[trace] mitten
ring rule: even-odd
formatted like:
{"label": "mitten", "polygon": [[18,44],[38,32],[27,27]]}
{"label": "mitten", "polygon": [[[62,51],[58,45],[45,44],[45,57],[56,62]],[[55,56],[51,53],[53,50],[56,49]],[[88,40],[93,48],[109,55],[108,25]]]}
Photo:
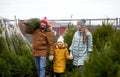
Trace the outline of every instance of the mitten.
{"label": "mitten", "polygon": [[50,55],[49,58],[50,61],[52,61],[54,57],[53,55]]}

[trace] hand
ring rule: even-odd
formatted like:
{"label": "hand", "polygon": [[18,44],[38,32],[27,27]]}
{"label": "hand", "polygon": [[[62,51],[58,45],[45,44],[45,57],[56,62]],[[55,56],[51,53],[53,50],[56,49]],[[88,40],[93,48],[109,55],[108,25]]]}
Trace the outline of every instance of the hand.
{"label": "hand", "polygon": [[52,61],[54,57],[53,55],[50,55],[49,58],[50,61]]}
{"label": "hand", "polygon": [[70,58],[73,59],[73,56],[71,51],[70,54]]}
{"label": "hand", "polygon": [[88,52],[92,52],[92,49],[90,48],[88,48]]}

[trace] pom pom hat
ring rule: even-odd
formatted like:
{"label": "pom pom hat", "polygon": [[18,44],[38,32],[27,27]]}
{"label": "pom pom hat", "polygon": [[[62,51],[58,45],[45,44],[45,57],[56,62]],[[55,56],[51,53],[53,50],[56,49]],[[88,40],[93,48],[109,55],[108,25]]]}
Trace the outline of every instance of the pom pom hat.
{"label": "pom pom hat", "polygon": [[60,36],[57,41],[58,42],[60,42],[64,43],[64,38],[61,36]]}
{"label": "pom pom hat", "polygon": [[86,20],[84,19],[80,20],[78,20],[77,23],[78,25],[85,26]]}
{"label": "pom pom hat", "polygon": [[48,25],[47,18],[45,16],[40,22],[40,23],[44,23],[44,24]]}

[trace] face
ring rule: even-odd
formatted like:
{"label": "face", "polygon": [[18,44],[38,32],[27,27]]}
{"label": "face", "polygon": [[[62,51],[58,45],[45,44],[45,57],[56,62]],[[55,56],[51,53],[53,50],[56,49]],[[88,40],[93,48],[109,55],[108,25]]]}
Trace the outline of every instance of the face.
{"label": "face", "polygon": [[63,43],[62,42],[58,42],[58,48],[62,48],[63,47]]}
{"label": "face", "polygon": [[80,29],[83,27],[79,24],[78,23],[76,27],[78,31]]}
{"label": "face", "polygon": [[40,28],[44,29],[45,27],[46,29],[46,24],[44,23],[40,23]]}

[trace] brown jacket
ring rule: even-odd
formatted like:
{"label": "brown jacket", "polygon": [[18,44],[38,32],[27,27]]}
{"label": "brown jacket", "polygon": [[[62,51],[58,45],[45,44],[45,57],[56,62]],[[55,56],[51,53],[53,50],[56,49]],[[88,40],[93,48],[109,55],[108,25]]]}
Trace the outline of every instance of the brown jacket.
{"label": "brown jacket", "polygon": [[54,54],[53,50],[54,52],[53,47],[53,32],[49,30],[45,31],[38,29],[36,29],[33,33],[33,39],[32,52],[33,56],[46,56],[47,55],[47,51],[50,51],[50,54]]}

